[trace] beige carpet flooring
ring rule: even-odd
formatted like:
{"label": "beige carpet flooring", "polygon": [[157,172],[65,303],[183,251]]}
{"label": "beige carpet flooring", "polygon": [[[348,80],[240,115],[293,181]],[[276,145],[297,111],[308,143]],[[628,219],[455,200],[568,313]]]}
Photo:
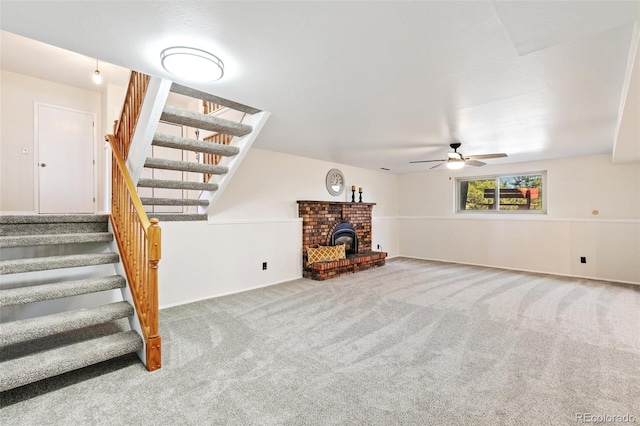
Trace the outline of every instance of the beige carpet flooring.
{"label": "beige carpet flooring", "polygon": [[163,370],[148,374],[135,358],[127,357],[3,393],[0,423],[8,425],[227,425],[280,424],[295,425],[576,425],[586,416],[627,416],[640,425],[640,287],[410,259],[393,259],[383,267],[323,282],[302,279],[258,290],[195,303],[161,311],[164,363]]}

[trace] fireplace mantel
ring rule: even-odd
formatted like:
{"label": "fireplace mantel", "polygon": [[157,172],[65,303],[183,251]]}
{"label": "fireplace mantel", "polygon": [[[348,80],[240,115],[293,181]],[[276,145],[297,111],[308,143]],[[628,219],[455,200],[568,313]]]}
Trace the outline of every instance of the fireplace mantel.
{"label": "fireplace mantel", "polygon": [[298,200],[297,202],[299,205],[303,203],[306,204],[317,204],[340,205],[348,205],[355,206],[359,205],[374,206],[376,205],[376,203],[354,202],[345,202],[331,201],[309,200]]}
{"label": "fireplace mantel", "polygon": [[[358,271],[384,265],[387,253],[372,251],[372,210],[376,203],[345,202],[313,200],[297,200],[299,217],[303,219],[302,241],[303,271],[303,277],[319,280],[323,280]],[[331,245],[331,235],[338,225],[345,222],[351,224],[357,236],[357,253],[351,254],[344,260],[329,262],[319,262],[307,266],[307,248],[312,247]]]}

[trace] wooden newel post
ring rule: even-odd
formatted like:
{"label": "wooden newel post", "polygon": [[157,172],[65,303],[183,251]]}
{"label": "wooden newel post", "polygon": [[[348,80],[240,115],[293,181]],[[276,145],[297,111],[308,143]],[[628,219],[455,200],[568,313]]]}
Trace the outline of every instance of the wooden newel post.
{"label": "wooden newel post", "polygon": [[147,371],[153,371],[161,368],[161,339],[158,333],[158,265],[161,255],[161,229],[158,224],[159,220],[156,218],[152,218],[148,231],[148,264],[149,270],[148,293],[148,307],[147,311],[149,328],[148,333],[148,340],[146,343],[146,349]]}
{"label": "wooden newel post", "polygon": [[155,218],[150,218],[149,237],[149,261],[156,261],[156,266],[161,257],[161,229],[159,226],[159,219]]}

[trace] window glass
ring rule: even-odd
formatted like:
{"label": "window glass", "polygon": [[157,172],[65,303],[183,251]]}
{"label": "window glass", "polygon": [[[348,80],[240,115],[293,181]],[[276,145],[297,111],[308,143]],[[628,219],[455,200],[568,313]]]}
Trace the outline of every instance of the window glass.
{"label": "window glass", "polygon": [[457,212],[476,211],[494,211],[507,212],[511,211],[530,212],[544,212],[543,197],[543,185],[545,172],[532,174],[514,175],[502,175],[477,178],[462,178],[457,180]]}
{"label": "window glass", "polygon": [[465,201],[465,205],[460,209],[465,210],[495,210],[495,195],[496,179],[482,179],[480,180],[460,181],[460,187],[461,199]]}
{"label": "window glass", "polygon": [[499,178],[500,186],[500,210],[542,210],[542,200],[541,196],[542,180],[542,175],[525,175],[523,176],[505,176]]}

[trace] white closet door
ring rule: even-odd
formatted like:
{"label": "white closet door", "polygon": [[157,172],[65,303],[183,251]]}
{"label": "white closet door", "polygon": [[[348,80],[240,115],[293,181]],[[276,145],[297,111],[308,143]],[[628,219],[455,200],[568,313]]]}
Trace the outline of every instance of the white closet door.
{"label": "white closet door", "polygon": [[38,162],[37,166],[38,199],[39,213],[48,214],[83,213],[94,213],[94,114],[70,110],[53,106],[37,105],[37,126]]}

